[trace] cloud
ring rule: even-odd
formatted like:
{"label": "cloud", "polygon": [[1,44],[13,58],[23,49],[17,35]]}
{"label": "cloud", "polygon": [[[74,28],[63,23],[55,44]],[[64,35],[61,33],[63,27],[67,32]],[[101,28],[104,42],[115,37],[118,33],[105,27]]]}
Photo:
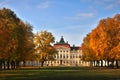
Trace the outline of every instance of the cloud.
{"label": "cloud", "polygon": [[95,14],[93,13],[80,13],[76,15],[79,17],[94,17]]}
{"label": "cloud", "polygon": [[105,9],[109,9],[109,10],[114,8],[118,6],[115,4],[111,4],[107,6],[106,5]]}
{"label": "cloud", "polygon": [[80,0],[80,2],[85,3],[91,3],[95,6],[92,7],[103,6],[104,8],[105,9],[110,10],[115,8],[119,8],[120,6],[120,0]]}
{"label": "cloud", "polygon": [[40,3],[37,7],[40,9],[44,9],[49,7],[50,6],[50,2],[48,1]]}
{"label": "cloud", "polygon": [[110,4],[106,5],[105,9],[106,9],[110,10],[115,8],[120,7],[120,0],[115,0],[117,1],[112,1]]}
{"label": "cloud", "polygon": [[89,18],[93,18],[95,15],[95,13],[79,13],[73,16],[65,17],[64,16],[65,19],[78,20],[82,19],[85,18],[83,19]]}
{"label": "cloud", "polygon": [[0,6],[6,5],[5,4],[9,1],[7,0],[2,0],[4,1],[0,1]]}

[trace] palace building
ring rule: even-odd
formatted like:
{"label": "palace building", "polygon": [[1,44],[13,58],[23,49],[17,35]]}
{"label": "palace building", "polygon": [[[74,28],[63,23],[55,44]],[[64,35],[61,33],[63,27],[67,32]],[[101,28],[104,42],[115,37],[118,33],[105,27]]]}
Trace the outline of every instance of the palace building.
{"label": "palace building", "polygon": [[59,53],[54,56],[55,60],[53,61],[46,61],[45,65],[50,66],[89,66],[89,63],[84,61],[83,62],[81,58],[82,56],[82,50],[80,46],[74,46],[76,45],[70,46],[71,45],[67,42],[65,42],[63,36],[62,36],[60,40],[60,41],[55,43],[54,46],[58,52]]}

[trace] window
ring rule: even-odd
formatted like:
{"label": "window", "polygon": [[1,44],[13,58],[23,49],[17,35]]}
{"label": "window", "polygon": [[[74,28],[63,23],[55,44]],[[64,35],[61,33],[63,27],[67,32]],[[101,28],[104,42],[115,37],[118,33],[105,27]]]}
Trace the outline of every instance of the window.
{"label": "window", "polygon": [[76,60],[76,65],[78,63]]}
{"label": "window", "polygon": [[70,58],[72,58],[72,55],[70,55]]}
{"label": "window", "polygon": [[56,55],[54,55],[54,58],[56,58]]}
{"label": "window", "polygon": [[81,58],[81,56],[78,57]]}
{"label": "window", "polygon": [[63,54],[63,58],[65,58],[65,54]]}
{"label": "window", "polygon": [[62,53],[62,50],[59,52]]}
{"label": "window", "polygon": [[77,54],[76,57],[77,58],[78,58]]}
{"label": "window", "polygon": [[66,57],[67,59],[68,57],[68,53]]}
{"label": "window", "polygon": [[62,54],[60,54],[60,58],[62,58]]}

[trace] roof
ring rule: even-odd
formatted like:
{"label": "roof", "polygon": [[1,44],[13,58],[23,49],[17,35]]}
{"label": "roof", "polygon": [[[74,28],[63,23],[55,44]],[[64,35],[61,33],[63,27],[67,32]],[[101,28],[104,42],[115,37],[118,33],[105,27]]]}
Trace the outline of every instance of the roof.
{"label": "roof", "polygon": [[82,48],[80,47],[70,47],[71,50],[80,50]]}
{"label": "roof", "polygon": [[53,45],[55,46],[53,47],[58,48],[61,46],[68,48],[70,48],[70,50],[81,50],[81,47],[73,45],[72,48],[68,42],[65,42],[63,36],[61,36],[61,38],[59,42],[55,42],[57,43]]}
{"label": "roof", "polygon": [[61,44],[64,45],[62,44],[69,45],[69,43],[64,41],[64,39],[62,35],[61,38],[59,42],[56,42],[56,44]]}
{"label": "roof", "polygon": [[64,44],[65,42],[63,36],[62,36],[59,42],[59,44]]}
{"label": "roof", "polygon": [[57,47],[62,46],[70,48],[70,44],[67,42],[65,42],[63,36],[61,36],[61,38],[59,42],[56,42],[56,44],[54,44],[54,47]]}

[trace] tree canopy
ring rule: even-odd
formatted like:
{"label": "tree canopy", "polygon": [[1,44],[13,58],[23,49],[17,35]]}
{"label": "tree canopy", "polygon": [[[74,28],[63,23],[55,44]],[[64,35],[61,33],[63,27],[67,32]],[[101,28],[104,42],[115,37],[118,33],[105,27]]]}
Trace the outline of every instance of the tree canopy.
{"label": "tree canopy", "polygon": [[42,32],[37,32],[34,36],[34,41],[36,54],[38,59],[41,63],[41,67],[42,65],[43,67],[44,61],[51,60],[55,59],[54,58],[53,56],[55,56],[53,55],[57,53],[56,49],[52,46],[53,41],[54,43],[54,38],[52,34],[53,33],[51,33],[47,31],[40,31]]}
{"label": "tree canopy", "polygon": [[17,17],[15,13],[9,9],[5,8],[4,8],[0,10],[0,63],[1,63],[0,65],[1,67],[3,62],[4,64],[4,69],[6,64],[7,64],[9,70],[10,65],[10,63],[12,67],[13,66],[13,64],[15,69],[16,65],[19,65],[19,62],[26,59],[27,56],[28,58],[28,54],[31,54],[32,49],[33,51],[34,46],[32,38],[33,36],[32,30],[32,26],[30,24],[26,23],[25,23]]}
{"label": "tree canopy", "polygon": [[[92,51],[91,55],[94,55],[96,57],[91,59],[99,61],[101,60],[101,61],[105,60],[106,61],[110,61],[114,63],[115,59],[116,61],[119,60],[120,60],[120,14],[118,14],[116,15],[112,18],[108,18],[100,20],[100,21],[96,28],[93,30],[92,31],[89,35],[89,36],[87,35],[84,39],[83,43],[84,45],[82,46],[86,47],[89,46],[89,48],[88,49],[91,50],[92,50]],[[89,57],[90,59],[91,57],[90,55],[87,55],[87,54],[89,54],[89,53],[87,50],[87,53],[85,52],[87,49],[85,48],[83,48],[83,52],[86,57],[85,58]],[[88,40],[88,41],[85,40],[89,39]],[[86,45],[87,44],[89,45]]]}

